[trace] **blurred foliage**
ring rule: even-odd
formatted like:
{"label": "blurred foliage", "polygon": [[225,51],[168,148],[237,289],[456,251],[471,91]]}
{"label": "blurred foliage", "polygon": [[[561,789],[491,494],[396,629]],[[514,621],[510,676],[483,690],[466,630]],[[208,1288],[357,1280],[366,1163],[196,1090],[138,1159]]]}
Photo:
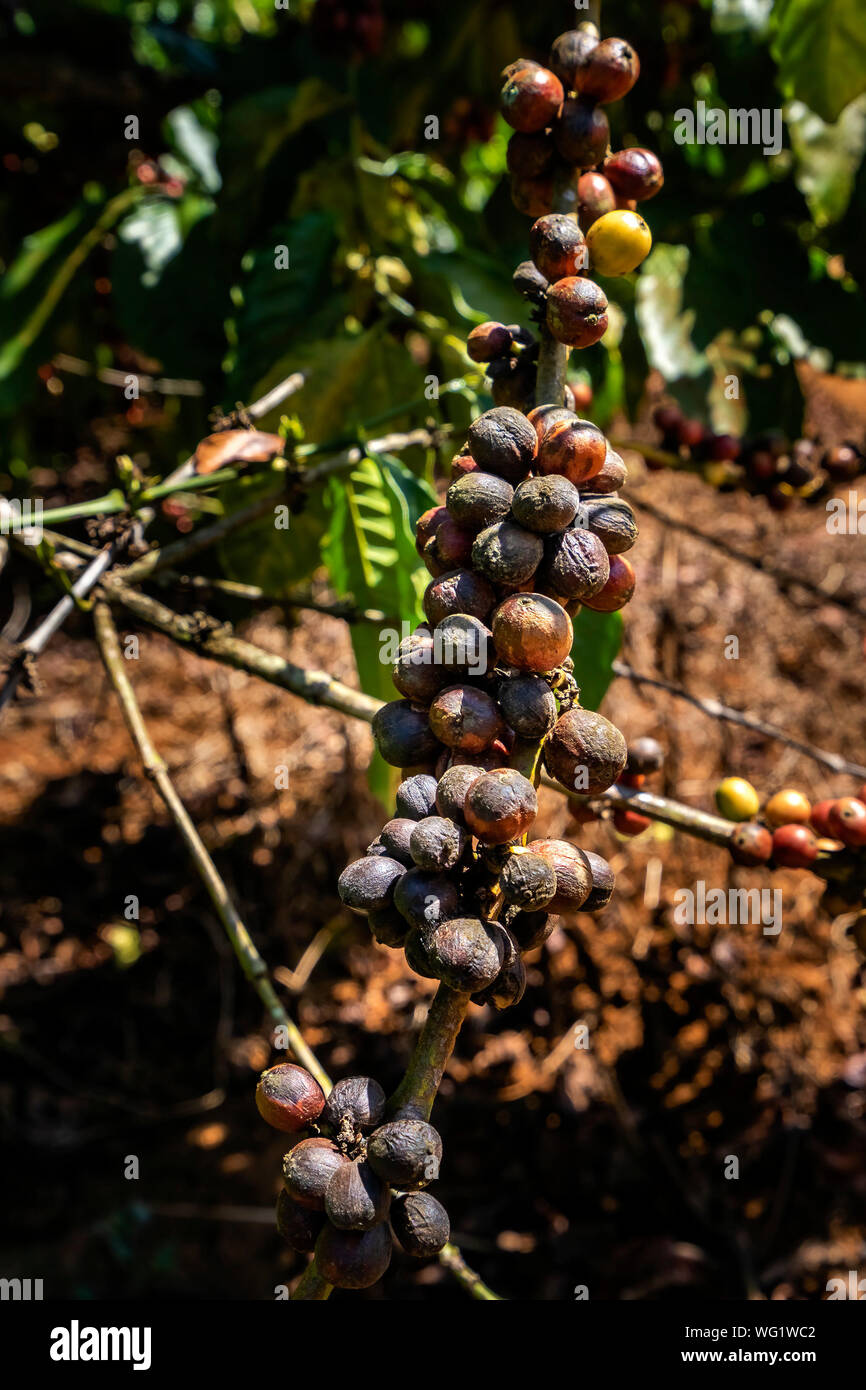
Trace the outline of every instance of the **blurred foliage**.
{"label": "blurred foliage", "polygon": [[[426,0],[91,0],[26,2],[0,16],[4,190],[0,196],[0,325],[5,346],[0,356],[0,490],[37,486],[44,472],[61,481],[83,452],[106,456],[116,436],[148,473],[166,473],[208,429],[207,406],[249,401],[293,370],[307,371],[308,382],[288,408],[315,444],[357,438],[380,416],[394,429],[442,420],[459,430],[491,401],[462,347],[468,328],[487,318],[526,318],[509,276],[526,254],[527,223],[511,205],[505,174],[506,128],[495,113],[501,68],[521,53],[544,60],[551,40],[571,20],[571,7],[473,0],[447,7]],[[821,368],[866,373],[863,317],[866,112],[866,10],[860,0],[604,0],[604,31],[626,35],[641,54],[642,79],[626,100],[610,109],[613,145],[649,145],[660,153],[667,173],[664,194],[646,207],[656,247],[640,274],[607,283],[615,329],[579,366],[592,376],[597,422],[638,410],[650,366],[662,371],[680,398],[730,427],[798,426],[803,408],[794,364],[804,357]],[[324,559],[336,588],[408,620],[422,579],[409,535],[436,468],[448,460],[413,450],[395,458],[371,458],[311,501],[286,544],[261,525],[222,550],[227,571],[283,591]],[[682,117],[700,102],[723,111],[785,111],[776,153],[752,144],[677,142]],[[66,376],[49,366],[59,352],[89,365],[200,381],[200,396],[151,396],[146,413],[93,375]],[[367,688],[379,688],[367,634],[355,640]],[[429,383],[466,375],[466,388],[437,398]],[[743,388],[733,403],[722,388],[732,373]]]}

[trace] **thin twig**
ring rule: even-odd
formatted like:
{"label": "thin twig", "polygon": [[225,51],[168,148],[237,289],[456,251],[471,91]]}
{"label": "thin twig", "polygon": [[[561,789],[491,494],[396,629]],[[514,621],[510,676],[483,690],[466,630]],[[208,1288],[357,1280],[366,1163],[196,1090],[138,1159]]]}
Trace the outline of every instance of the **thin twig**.
{"label": "thin twig", "polygon": [[255,989],[276,1027],[284,1031],[292,1054],[298,1062],[314,1075],[327,1093],[331,1088],[330,1080],[280,1001],[272,985],[267,967],[230,897],[228,890],[172,782],[166,765],[151,739],[126,671],[116,628],[108,605],[100,600],[94,608],[95,629],[104,665],[120,701],[126,723],[143,763],[145,774],[159,792],[183,839],[246,977]]}
{"label": "thin twig", "polygon": [[402,1081],[388,1102],[388,1113],[393,1118],[416,1118],[428,1120],[449,1058],[452,1052],[470,1002],[470,995],[456,992],[444,984],[440,984],[432,1001],[423,1027]]}
{"label": "thin twig", "polygon": [[439,1254],[439,1261],[475,1299],[483,1301],[503,1301],[481,1278],[478,1274],[467,1265],[458,1247],[449,1242]]}

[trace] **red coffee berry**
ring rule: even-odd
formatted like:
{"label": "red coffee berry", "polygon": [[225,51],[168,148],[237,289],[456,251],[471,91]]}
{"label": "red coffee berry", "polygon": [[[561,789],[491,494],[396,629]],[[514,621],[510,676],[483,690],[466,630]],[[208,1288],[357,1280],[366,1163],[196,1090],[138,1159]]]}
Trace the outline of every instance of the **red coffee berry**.
{"label": "red coffee berry", "polygon": [[822,837],[833,837],[833,832],[830,825],[829,814],[831,810],[836,804],[835,799],[826,799],[813,805],[811,809],[810,823],[816,834]]}
{"label": "red coffee berry", "polygon": [[551,212],[553,200],[553,178],[549,175],[544,175],[537,178],[525,178],[512,176],[510,185],[512,201],[519,212],[534,219]]}
{"label": "red coffee berry", "polygon": [[818,849],[815,835],[807,826],[800,824],[789,824],[778,827],[773,834],[773,858],[779,866],[791,868],[808,868],[817,859]]}
{"label": "red coffee berry", "polygon": [[430,508],[421,515],[416,523],[416,548],[419,555],[423,556],[425,545],[434,534],[437,529],[448,517],[448,511],[447,507],[441,505]]}
{"label": "red coffee berry", "polygon": [[566,163],[581,169],[589,169],[599,164],[604,158],[609,146],[610,132],[608,118],[602,107],[581,99],[568,98],[564,103],[559,117],[553,129],[553,137],[557,152]]}
{"label": "red coffee berry", "polygon": [[735,863],[746,866],[756,866],[769,860],[773,851],[773,839],[769,829],[755,822],[743,822],[737,826],[732,835],[729,844],[731,856]]}
{"label": "red coffee berry", "polygon": [[604,173],[618,195],[637,202],[653,198],[660,190],[665,180],[660,160],[651,150],[640,148],[629,148],[610,155],[604,164]]}
{"label": "red coffee berry", "polygon": [[690,449],[697,449],[703,442],[706,435],[706,428],[700,420],[682,418],[677,427],[677,434],[678,442],[684,447]]}
{"label": "red coffee berry", "polygon": [[471,686],[453,686],[441,692],[431,704],[429,712],[430,726],[437,738],[448,747],[472,753],[484,751],[503,732],[504,726],[495,700],[483,691]]}
{"label": "red coffee berry", "polygon": [[474,362],[486,362],[510,352],[513,337],[506,325],[493,321],[487,321],[472,329],[467,338],[467,353]]}
{"label": "red coffee berry", "polygon": [[616,197],[611,184],[603,174],[591,171],[582,174],[577,183],[578,203],[578,218],[581,226],[585,232],[599,217],[616,208]]}
{"label": "red coffee berry", "polygon": [[593,49],[579,72],[577,88],[582,96],[606,104],[619,100],[633,87],[640,73],[640,63],[636,51],[624,40],[617,38],[609,38],[602,41]]}
{"label": "red coffee berry", "polygon": [[742,447],[742,440],[730,434],[713,435],[708,440],[706,446],[707,457],[712,460],[721,461],[735,460],[739,457]]}
{"label": "red coffee berry", "polygon": [[288,1133],[301,1131],[320,1116],[325,1104],[324,1093],[316,1080],[306,1069],[291,1063],[281,1063],[262,1073],[256,1091],[256,1104],[260,1114],[275,1129]]}
{"label": "red coffee berry", "polygon": [[549,67],[561,81],[565,91],[573,91],[578,87],[580,73],[599,41],[598,34],[588,29],[573,29],[558,36],[551,48],[549,59]]}
{"label": "red coffee berry", "polygon": [[850,847],[861,847],[866,845],[866,805],[855,797],[847,797],[836,801],[829,811],[828,820],[831,834]]}
{"label": "red coffee berry", "polygon": [[538,268],[549,281],[557,281],[564,277],[575,275],[585,266],[587,256],[584,236],[574,219],[566,214],[550,214],[537,220],[530,231],[529,242],[532,258]]}
{"label": "red coffee berry", "polygon": [[656,426],[665,435],[672,435],[677,432],[683,419],[683,412],[676,403],[661,403],[653,409],[653,421]]}
{"label": "red coffee berry", "polygon": [[632,837],[639,835],[651,825],[651,819],[627,806],[618,806],[613,810],[612,819],[613,826],[621,835]]}
{"label": "red coffee berry", "polygon": [[554,338],[571,347],[584,348],[592,345],[603,336],[608,326],[608,302],[606,296],[599,286],[585,277],[566,277],[553,284],[548,292],[546,318],[547,326]]}
{"label": "red coffee berry", "polygon": [[553,163],[555,152],[551,136],[543,132],[529,133],[515,132],[509,139],[506,155],[506,162],[509,174],[522,179],[534,179],[549,173]]}
{"label": "red coffee berry", "polygon": [[607,453],[607,445],[603,432],[590,422],[572,417],[552,424],[546,429],[539,442],[537,465],[539,471],[543,474],[561,475],[577,486],[590,479],[602,469]]}
{"label": "red coffee berry", "polygon": [[558,78],[549,70],[536,65],[516,68],[507,78],[501,94],[501,110],[506,121],[517,131],[525,133],[539,132],[551,125],[563,102],[564,96],[562,85]]}
{"label": "red coffee berry", "polygon": [[633,595],[636,581],[634,571],[629,561],[623,555],[611,555],[609,559],[610,563],[610,576],[604,588],[590,598],[583,600],[585,606],[599,612],[610,612],[617,611],[625,606]]}

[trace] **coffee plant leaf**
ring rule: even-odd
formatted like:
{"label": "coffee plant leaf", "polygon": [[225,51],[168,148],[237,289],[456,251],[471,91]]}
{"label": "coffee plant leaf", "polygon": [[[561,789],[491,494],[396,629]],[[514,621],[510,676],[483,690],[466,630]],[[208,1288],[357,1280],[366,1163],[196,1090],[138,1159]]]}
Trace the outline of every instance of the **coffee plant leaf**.
{"label": "coffee plant leaf", "polygon": [[613,678],[613,664],[621,647],[623,627],[622,612],[604,613],[582,608],[573,621],[574,637],[571,655],[574,662],[574,677],[580,689],[580,704],[586,708],[598,710]]}
{"label": "coffee plant leaf", "polygon": [[829,124],[836,122],[847,105],[866,90],[866,11],[861,0],[777,0],[773,12],[774,31],[771,51],[779,67],[779,81],[785,95],[797,98]]}
{"label": "coffee plant leaf", "polygon": [[801,102],[792,102],[786,110],[786,120],[796,161],[796,183],[804,196],[817,226],[822,227],[837,222],[844,214],[850,202],[856,175],[866,149],[866,94],[849,104],[834,124],[828,124]]}
{"label": "coffee plant leaf", "polygon": [[656,245],[643,265],[636,289],[636,315],[648,362],[668,380],[699,375],[706,369],[706,358],[694,344],[692,336],[695,320],[695,310],[683,310],[683,284],[689,262],[688,247],[661,243]]}
{"label": "coffee plant leaf", "polygon": [[[278,599],[285,596],[291,588],[309,579],[322,564],[322,544],[330,517],[321,491],[309,498],[303,510],[290,514],[286,528],[282,524],[286,512],[276,512],[282,499],[275,499],[273,513],[230,534],[218,547],[219,562],[226,576],[235,581],[258,586],[266,594]],[[227,514],[276,489],[274,474],[266,475],[230,484],[220,489],[220,497]]]}

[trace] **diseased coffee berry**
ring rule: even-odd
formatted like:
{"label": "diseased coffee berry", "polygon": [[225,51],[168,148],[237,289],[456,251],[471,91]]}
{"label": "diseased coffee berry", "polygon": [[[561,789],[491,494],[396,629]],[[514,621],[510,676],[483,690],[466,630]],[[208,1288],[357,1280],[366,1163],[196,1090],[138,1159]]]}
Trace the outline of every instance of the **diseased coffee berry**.
{"label": "diseased coffee berry", "polygon": [[[603,291],[591,280],[581,277],[564,277],[548,290],[546,319],[547,325],[553,337],[564,344],[577,348],[585,348],[597,342],[608,329],[608,301]],[[590,231],[591,235],[604,219],[600,219]]]}
{"label": "diseased coffee berry", "polygon": [[511,177],[510,187],[512,200],[517,210],[524,215],[534,219],[551,211],[553,200],[553,179],[551,175],[545,175],[535,179]]}
{"label": "diseased coffee berry", "polygon": [[689,450],[697,450],[703,443],[707,434],[706,426],[698,419],[682,418],[676,430],[678,443]]}
{"label": "diseased coffee berry", "polygon": [[457,865],[466,846],[466,832],[448,817],[432,816],[413,824],[411,840],[411,853],[417,867],[428,872],[445,872]]}
{"label": "diseased coffee berry", "polygon": [[446,1210],[436,1198],[427,1192],[402,1194],[394,1200],[391,1210],[391,1223],[393,1231],[402,1248],[410,1256],[421,1258],[437,1255],[450,1240],[450,1223]]}
{"label": "diseased coffee berry", "polygon": [[568,478],[555,474],[548,476],[535,476],[521,483],[515,491],[512,506],[512,516],[517,523],[529,531],[543,535],[562,531],[575,519],[580,503],[579,491]]}
{"label": "diseased coffee berry", "polygon": [[582,910],[591,913],[598,912],[607,907],[612,897],[615,886],[615,876],[611,867],[607,860],[601,856],[589,850],[582,851],[589,863],[592,879],[592,889],[584,902]]}
{"label": "diseased coffee berry", "polygon": [[662,767],[664,759],[664,752],[659,742],[653,738],[645,736],[636,739],[628,744],[628,753],[626,767],[628,771],[643,774],[649,774],[657,771]]}
{"label": "diseased coffee berry", "polygon": [[544,132],[530,133],[515,132],[509,139],[506,152],[506,163],[509,174],[521,178],[537,178],[550,172],[555,154],[552,138]]}
{"label": "diseased coffee berry", "polygon": [[480,471],[475,461],[468,452],[464,446],[463,450],[454,456],[451,463],[451,480],[454,481],[473,472]]}
{"label": "diseased coffee berry", "polygon": [[797,823],[779,826],[773,833],[773,859],[780,866],[790,868],[809,868],[818,856],[817,838],[808,826]]}
{"label": "diseased coffee berry", "polygon": [[627,470],[619,454],[608,445],[606,449],[605,460],[600,470],[592,476],[588,488],[595,495],[608,495],[616,493],[625,483],[627,479]]}
{"label": "diseased coffee berry", "polygon": [[560,665],[570,653],[573,640],[573,631],[570,618],[555,600],[539,594],[516,594],[505,599],[495,610],[492,620],[493,641],[498,657],[506,664],[527,671],[539,673],[553,670]]}
{"label": "diseased coffee berry", "polygon": [[610,569],[610,576],[604,587],[590,598],[583,600],[585,606],[599,612],[610,612],[617,611],[625,606],[633,596],[635,585],[635,575],[631,564],[623,556],[614,554],[609,557]]}
{"label": "diseased coffee berry", "polygon": [[604,166],[604,174],[616,191],[622,196],[639,202],[651,198],[660,191],[664,182],[662,165],[655,153],[645,148],[629,148],[610,155]]}
{"label": "diseased coffee berry", "polygon": [[473,532],[458,525],[450,515],[441,523],[425,544],[422,557],[427,568],[435,578],[446,572],[467,565],[470,560]]}
{"label": "diseased coffee berry", "polygon": [[589,861],[585,852],[566,841],[556,840],[531,841],[528,847],[532,853],[540,855],[548,861],[555,871],[557,884],[556,894],[548,906],[548,912],[556,914],[578,910],[584,906],[593,889],[593,877]]}
{"label": "diseased coffee berry", "polygon": [[601,275],[612,277],[623,275],[637,268],[646,258],[652,246],[652,236],[647,223],[635,210],[616,210],[599,217],[586,234],[592,271]]}
{"label": "diseased coffee berry", "polygon": [[738,825],[731,838],[729,845],[731,856],[735,863],[745,866],[756,866],[769,861],[773,851],[773,840],[770,831],[765,827],[753,821],[748,821]]}
{"label": "diseased coffee berry", "polygon": [[448,747],[470,752],[481,752],[503,733],[504,726],[495,701],[485,692],[471,686],[453,686],[443,691],[431,704],[429,715],[431,727],[439,740]]}
{"label": "diseased coffee berry", "polygon": [[412,971],[421,977],[432,980],[438,978],[427,951],[428,931],[424,928],[413,927],[409,931],[404,943],[404,951],[406,962]]}
{"label": "diseased coffee berry", "polygon": [[394,905],[404,918],[410,927],[435,927],[440,922],[456,915],[459,905],[459,894],[456,884],[450,879],[442,875],[430,874],[415,869],[407,871],[394,893]]}
{"label": "diseased coffee berry", "polygon": [[738,822],[751,820],[756,816],[760,808],[760,799],[757,792],[751,783],[741,778],[731,777],[723,780],[715,790],[715,801],[720,814],[729,820]]}
{"label": "diseased coffee berry", "polygon": [[408,929],[406,921],[395,908],[390,907],[369,914],[367,921],[373,938],[380,944],[395,949],[401,947],[405,939]]}
{"label": "diseased coffee berry", "polygon": [[416,523],[416,548],[419,554],[423,556],[425,546],[434,535],[439,526],[448,519],[448,509],[443,504],[429,509],[421,515]]}
{"label": "diseased coffee berry", "polygon": [[519,586],[531,579],[544,555],[544,544],[538,536],[508,520],[498,522],[480,532],[473,545],[472,562],[474,569],[496,585]]}
{"label": "diseased coffee berry", "polygon": [[477,1004],[489,1004],[498,1012],[517,1004],[523,996],[526,986],[526,970],[522,959],[520,947],[516,939],[508,929],[500,926],[505,952],[502,964],[496,978],[489,986],[473,995],[473,1002]]}
{"label": "diseased coffee berry", "polygon": [[[496,599],[495,591],[483,577],[466,568],[450,572],[432,581],[426,588],[422,602],[426,617],[433,628],[451,614],[464,613],[486,622],[494,606]],[[394,764],[400,766],[423,759],[417,758]]]}
{"label": "diseased coffee berry", "polygon": [[572,529],[549,539],[546,545],[544,562],[538,576],[543,587],[560,598],[583,601],[601,590],[609,578],[610,566],[608,555],[602,541],[588,530]]}
{"label": "diseased coffee berry", "polygon": [[329,1283],[339,1288],[356,1290],[371,1287],[384,1275],[390,1262],[392,1251],[392,1239],[388,1225],[384,1222],[367,1231],[342,1231],[329,1223],[324,1226],[315,1248],[315,1258],[320,1275]]}
{"label": "diseased coffee berry", "polygon": [[509,904],[526,911],[542,911],[549,905],[556,893],[556,875],[552,866],[541,856],[528,851],[511,853],[500,873],[499,884],[503,899]]}
{"label": "diseased coffee berry", "polygon": [[451,484],[447,493],[448,510],[456,522],[464,529],[474,533],[508,516],[512,503],[514,492],[509,482],[495,474],[479,471],[465,475]]}
{"label": "diseased coffee berry", "polygon": [[477,918],[458,918],[442,923],[426,935],[424,943],[427,957],[437,978],[449,987],[460,993],[472,994],[491,985],[499,973],[504,958],[505,948],[502,930],[498,923],[483,921]]}
{"label": "diseased coffee berry", "polygon": [[543,298],[548,288],[548,281],[537,268],[532,261],[524,261],[518,265],[512,277],[512,282],[516,291],[534,302],[539,303]]}
{"label": "diseased coffee berry", "polygon": [[428,633],[421,632],[412,634],[401,643],[397,659],[392,669],[392,679],[396,688],[405,698],[418,704],[429,704],[449,678],[448,674],[435,659],[434,638]]}
{"label": "diseased coffee berry", "polygon": [[601,540],[608,555],[620,554],[631,549],[637,540],[638,530],[633,510],[628,503],[619,499],[613,499],[606,501],[586,501],[585,506],[585,522],[587,529]]}
{"label": "diseased coffee berry", "polygon": [[368,1163],[362,1160],[356,1160],[338,1169],[330,1180],[325,1196],[325,1213],[332,1224],[340,1230],[369,1231],[387,1218],[391,1201],[390,1188],[375,1173]]}
{"label": "diseased coffee berry", "polygon": [[607,115],[601,107],[579,98],[569,98],[564,103],[558,120],[553,129],[553,138],[558,153],[566,163],[584,170],[589,169],[601,163],[609,149],[610,131]]}
{"label": "diseased coffee berry", "polygon": [[480,769],[466,764],[458,764],[446,770],[439,780],[436,797],[436,807],[440,814],[464,826],[464,805],[466,795],[470,787],[482,774]]}
{"label": "diseased coffee berry", "polygon": [[541,946],[551,936],[557,925],[558,919],[546,912],[520,912],[511,918],[509,929],[523,952],[528,952]]}
{"label": "diseased coffee berry", "polygon": [[300,1253],[309,1253],[313,1251],[319,1234],[324,1224],[325,1218],[323,1214],[300,1206],[292,1200],[284,1187],[280,1192],[276,1205],[276,1224],[279,1235],[288,1243],[291,1248]]}
{"label": "diseased coffee berry", "polygon": [[484,413],[473,422],[468,431],[468,442],[472,455],[481,468],[498,475],[514,483],[522,480],[531,469],[537,448],[537,435],[524,414],[508,407],[500,407]]}
{"label": "diseased coffee berry", "polygon": [[492,371],[487,374],[491,377],[491,394],[497,407],[508,407],[523,411],[530,405],[535,381],[535,364],[525,358],[507,361],[507,373],[493,380]]}
{"label": "diseased coffee berry", "polygon": [[288,1193],[297,1204],[303,1207],[318,1211],[324,1210],[325,1196],[328,1185],[337,1169],[348,1164],[349,1160],[332,1140],[322,1137],[304,1139],[284,1155],[282,1162],[283,1179]]}
{"label": "diseased coffee berry", "polygon": [[860,848],[866,844],[866,806],[859,799],[852,797],[838,799],[831,807],[828,818],[831,834],[848,846]]}
{"label": "diseased coffee berry", "polygon": [[587,480],[591,482],[604,463],[607,451],[606,441],[601,430],[592,423],[575,417],[570,420],[553,421],[544,426],[538,449],[538,468],[541,473],[565,476],[573,485],[580,485]]}
{"label": "diseased coffee berry", "polygon": [[469,333],[467,341],[467,353],[472,360],[479,363],[486,362],[510,352],[512,341],[511,333],[503,324],[493,321],[487,321],[477,326]]}
{"label": "diseased coffee berry", "polygon": [[429,1123],[416,1119],[392,1120],[381,1126],[372,1134],[368,1143],[368,1160],[376,1172],[384,1181],[407,1190],[418,1190],[438,1178],[442,1155],[442,1143],[438,1132]]}
{"label": "diseased coffee berry", "polygon": [[616,831],[621,835],[628,837],[634,837],[642,833],[650,827],[651,819],[627,806],[621,805],[613,809],[612,823]]}
{"label": "diseased coffee berry", "polygon": [[437,660],[449,679],[453,680],[454,674],[478,677],[485,675],[491,667],[493,658],[492,633],[479,619],[462,614],[453,614],[437,625],[434,638]]}
{"label": "diseased coffee berry", "polygon": [[357,860],[344,869],[338,881],[338,892],[341,900],[351,911],[362,914],[381,910],[391,905],[397,881],[407,872],[405,866],[389,856],[376,854]]}
{"label": "diseased coffee berry", "polygon": [[554,726],[557,716],[556,700],[547,682],[537,676],[526,675],[504,679],[499,688],[498,695],[501,712],[508,725],[520,737],[528,739],[540,739]]}
{"label": "diseased coffee berry", "polygon": [[[428,762],[437,756],[439,747],[428,723],[426,713],[423,709],[408,700],[399,700],[386,703],[378,709],[372,720],[373,737],[378,751],[386,763],[400,768]],[[439,580],[433,584],[441,584],[445,580]]]}
{"label": "diseased coffee berry", "polygon": [[578,217],[581,226],[585,233],[601,215],[616,209],[616,196],[610,183],[604,175],[597,172],[590,171],[582,174],[577,183],[578,207]]}
{"label": "diseased coffee berry", "polygon": [[563,214],[550,214],[537,220],[530,231],[529,242],[532,258],[538,268],[549,281],[556,281],[566,276],[575,275],[586,266],[586,252],[584,236],[577,223],[571,216]]}
{"label": "diseased coffee berry", "polygon": [[306,1069],[291,1063],[281,1063],[262,1073],[256,1091],[256,1104],[260,1114],[275,1129],[289,1133],[301,1131],[318,1118],[325,1104],[324,1094],[317,1081]]}
{"label": "diseased coffee berry", "polygon": [[349,1118],[354,1129],[373,1128],[381,1122],[385,1111],[386,1097],[381,1085],[373,1078],[362,1076],[352,1076],[338,1081],[328,1096],[322,1118],[337,1130],[345,1117]]}
{"label": "diseased coffee berry", "polygon": [[552,72],[540,66],[527,64],[512,71],[506,80],[500,99],[502,114],[509,125],[516,131],[530,133],[542,131],[551,124],[562,104],[564,95],[561,82]]}
{"label": "diseased coffee berry", "polygon": [[544,760],[547,771],[567,788],[588,795],[597,795],[612,785],[625,767],[627,752],[626,742],[621,732],[608,720],[596,712],[576,706],[560,716],[544,747]]}
{"label": "diseased coffee berry", "polygon": [[767,803],[764,809],[764,816],[771,826],[778,826],[793,823],[807,824],[811,817],[811,805],[807,797],[794,788],[785,788],[776,793]]}
{"label": "diseased coffee berry", "polygon": [[536,793],[532,782],[514,769],[504,768],[486,773],[470,786],[464,805],[464,814],[467,825],[474,835],[487,845],[505,844],[518,838],[528,830],[537,815],[538,806]]}
{"label": "diseased coffee berry", "polygon": [[414,820],[419,820],[434,812],[437,784],[436,777],[425,774],[418,774],[400,783],[396,793],[396,808],[398,816]]}
{"label": "diseased coffee berry", "polygon": [[627,42],[618,38],[607,38],[596,45],[581,66],[577,88],[583,96],[605,104],[617,101],[631,90],[638,78],[640,71],[640,63],[637,53]]}
{"label": "diseased coffee berry", "polygon": [[562,404],[557,405],[548,403],[534,407],[528,414],[527,418],[535,430],[539,444],[549,430],[563,421],[573,423],[577,418],[574,411]]}
{"label": "diseased coffee berry", "polygon": [[552,45],[549,60],[549,67],[560,80],[566,92],[575,91],[579,85],[579,76],[599,40],[597,34],[588,29],[573,29],[559,35]]}

